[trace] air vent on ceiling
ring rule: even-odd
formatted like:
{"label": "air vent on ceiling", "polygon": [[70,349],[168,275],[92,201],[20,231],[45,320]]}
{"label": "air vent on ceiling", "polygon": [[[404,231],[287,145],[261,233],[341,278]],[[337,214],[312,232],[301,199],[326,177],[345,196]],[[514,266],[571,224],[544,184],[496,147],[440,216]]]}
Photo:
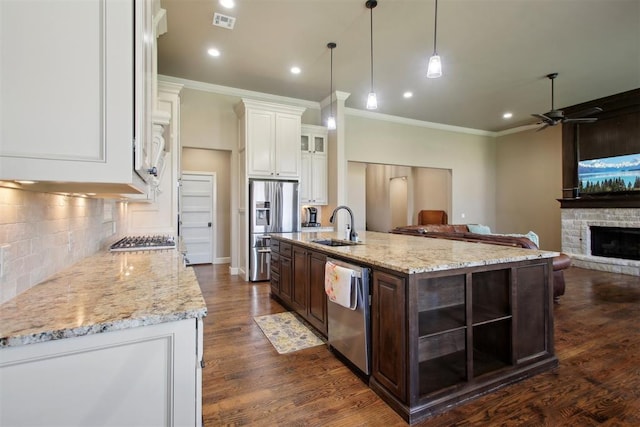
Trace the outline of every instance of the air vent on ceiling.
{"label": "air vent on ceiling", "polygon": [[213,24],[213,25],[228,29],[233,29],[235,24],[236,18],[218,13],[214,13]]}

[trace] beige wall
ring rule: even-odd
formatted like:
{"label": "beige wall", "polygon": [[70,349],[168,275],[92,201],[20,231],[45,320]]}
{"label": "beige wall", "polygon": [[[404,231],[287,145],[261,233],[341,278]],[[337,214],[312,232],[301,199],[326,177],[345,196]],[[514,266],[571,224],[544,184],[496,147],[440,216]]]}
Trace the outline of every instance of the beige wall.
{"label": "beige wall", "polygon": [[421,210],[444,210],[450,218],[451,214],[451,171],[446,169],[426,168],[412,168],[412,172],[414,185],[413,192],[413,207],[411,219],[411,224],[418,224],[418,212]]}
{"label": "beige wall", "polygon": [[450,169],[452,174],[451,203],[452,208],[448,218],[451,223],[483,223],[491,226],[495,226],[496,186],[496,145],[494,137],[455,132],[349,115],[346,122],[346,151],[348,160],[375,163]]}
{"label": "beige wall", "polygon": [[[365,163],[349,162],[347,174],[348,178],[348,199],[347,204],[352,210],[354,214],[355,228],[357,230],[365,230],[366,224],[366,174],[367,166]],[[327,215],[331,215],[331,211],[328,211]]]}
{"label": "beige wall", "polygon": [[[488,225],[497,232],[525,232],[532,230],[539,234],[543,249],[558,250],[560,245],[559,208],[555,199],[560,197],[561,175],[560,127],[549,128],[542,132],[523,132],[497,137],[429,128],[411,123],[399,123],[354,115],[347,112],[344,122],[346,160],[350,165],[354,162],[387,164],[431,168],[450,174],[450,200],[445,202],[434,193],[423,196],[430,202],[448,203],[449,223],[479,223]],[[181,95],[182,146],[222,150],[234,150],[237,142],[237,117],[232,109],[241,98],[185,88]],[[353,171],[348,167],[347,200],[365,209],[361,202],[364,170]],[[319,124],[319,110],[308,109],[303,116],[303,123]],[[414,193],[414,204],[411,214],[428,201],[419,199],[418,188],[410,188]],[[363,222],[367,211],[356,214],[356,222]],[[323,223],[327,221],[330,211],[322,214]],[[336,165],[330,165],[333,178]],[[232,151],[231,163],[236,161]],[[436,178],[438,187],[444,185]],[[329,192],[335,194],[335,188]]]}
{"label": "beige wall", "polygon": [[193,148],[183,148],[182,153],[182,171],[197,172],[211,172],[216,174],[216,206],[215,211],[216,219],[215,230],[216,240],[214,243],[214,262],[219,262],[223,261],[228,262],[231,255],[230,241],[231,237],[231,207],[230,203],[231,197],[231,152],[222,150],[199,149]]}
{"label": "beige wall", "polygon": [[227,150],[233,150],[237,144],[237,118],[233,108],[239,101],[238,97],[215,94],[210,92],[184,88],[181,93],[181,121],[180,125],[181,133],[180,139],[182,147],[188,147]]}
{"label": "beige wall", "polygon": [[497,192],[496,209],[497,226],[494,231],[500,233],[525,233],[531,230],[539,236],[541,249],[561,251],[561,214],[559,202],[555,200],[562,197],[562,135],[561,126],[554,126],[539,132],[532,130],[507,135],[497,138],[496,187]]}

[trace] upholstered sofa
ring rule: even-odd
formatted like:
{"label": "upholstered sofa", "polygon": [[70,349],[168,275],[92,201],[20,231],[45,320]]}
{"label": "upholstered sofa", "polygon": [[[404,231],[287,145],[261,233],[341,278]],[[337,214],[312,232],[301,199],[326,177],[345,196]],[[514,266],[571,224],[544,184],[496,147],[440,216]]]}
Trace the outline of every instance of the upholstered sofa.
{"label": "upholstered sofa", "polygon": [[[491,234],[471,233],[468,225],[438,224],[424,224],[399,227],[392,230],[390,233],[420,236],[424,237],[448,239],[508,246],[530,249],[538,249],[538,246],[529,238],[522,236]],[[554,288],[553,296],[556,303],[559,297],[565,293],[565,284],[563,270],[570,267],[571,263],[570,257],[564,253],[560,253],[560,255],[553,258],[553,266]]]}

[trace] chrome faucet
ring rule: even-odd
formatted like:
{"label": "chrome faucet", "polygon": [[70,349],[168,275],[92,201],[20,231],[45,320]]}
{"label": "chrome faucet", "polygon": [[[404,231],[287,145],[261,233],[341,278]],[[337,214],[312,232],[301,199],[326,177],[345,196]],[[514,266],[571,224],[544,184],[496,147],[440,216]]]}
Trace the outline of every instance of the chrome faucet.
{"label": "chrome faucet", "polygon": [[354,216],[352,211],[348,206],[344,205],[340,205],[334,209],[329,220],[333,225],[335,217],[335,216],[337,212],[341,209],[343,209],[347,210],[350,216],[350,233],[349,240],[352,241],[356,242],[358,239],[358,235],[356,231],[355,232],[354,221]]}

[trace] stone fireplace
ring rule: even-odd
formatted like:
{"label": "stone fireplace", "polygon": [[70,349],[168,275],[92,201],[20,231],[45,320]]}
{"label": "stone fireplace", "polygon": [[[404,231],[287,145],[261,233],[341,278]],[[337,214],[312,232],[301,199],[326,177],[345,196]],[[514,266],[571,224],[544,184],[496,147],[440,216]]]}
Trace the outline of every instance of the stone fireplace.
{"label": "stone fireplace", "polygon": [[[565,208],[561,210],[562,230],[562,251],[572,257],[572,265],[584,268],[640,276],[640,261],[637,257],[637,249],[640,244],[640,208],[579,208],[575,209]],[[605,235],[604,242],[592,242],[592,235],[594,231],[609,233],[619,233],[617,238],[615,234]],[[592,243],[596,243],[595,254],[592,248]]]}

